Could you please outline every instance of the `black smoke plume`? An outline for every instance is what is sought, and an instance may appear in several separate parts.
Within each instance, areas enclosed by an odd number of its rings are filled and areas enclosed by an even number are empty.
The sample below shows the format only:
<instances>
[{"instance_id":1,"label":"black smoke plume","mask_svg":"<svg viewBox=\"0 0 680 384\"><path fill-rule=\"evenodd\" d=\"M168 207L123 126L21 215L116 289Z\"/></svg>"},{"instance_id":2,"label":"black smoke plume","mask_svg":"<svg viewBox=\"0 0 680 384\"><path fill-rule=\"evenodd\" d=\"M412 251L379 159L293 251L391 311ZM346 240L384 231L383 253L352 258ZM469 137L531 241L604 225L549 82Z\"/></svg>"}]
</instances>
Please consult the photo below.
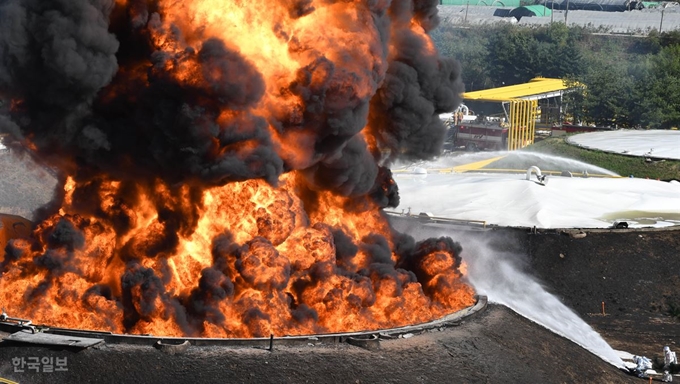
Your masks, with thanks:
<instances>
[{"instance_id":1,"label":"black smoke plume","mask_svg":"<svg viewBox=\"0 0 680 384\"><path fill-rule=\"evenodd\" d=\"M462 89L456 62L425 54L423 36L411 30L411 18L419 23L424 33L437 26L436 1L392 2L388 9L381 1L371 5L372 19L381 37L374 48L373 73L368 75L376 91L374 97L359 96L351 81L357 74L319 53L319 59L301 69L287 91L305 101L305 111L277 111L269 119L254 113L254 106L261 100L265 86L260 71L234 48L215 38L206 40L198 51L187 44L179 29L166 25L155 1L130 0L122 9L112 0L9 0L0 5L0 95L4 106L0 121L0 130L10 132L17 138L29 138L40 155L82 181L102 172L117 180L159 178L169 183L197 183L201 185L219 185L232 181L261 178L275 185L279 174L296 167L281 158L271 140L268 125L273 126L284 139L289 132L308 131L313 137L314 155L303 165L311 187L355 197L369 192L378 173L374 158L380 158L374 148L373 159L358 134L370 122L369 132L378 139L378 147L391 150L391 157L426 158L437 154L443 140L443 129L436 114L456 107ZM156 49L148 36L166 32L182 50L174 54ZM315 12L309 1L286 1L284 6L296 18ZM187 65L195 65L191 82L179 82L175 74ZM292 37L289 43L292 51L315 49ZM388 43L397 47L395 57L387 57ZM219 115L225 107L233 112L227 119Z\"/></svg>"}]
</instances>

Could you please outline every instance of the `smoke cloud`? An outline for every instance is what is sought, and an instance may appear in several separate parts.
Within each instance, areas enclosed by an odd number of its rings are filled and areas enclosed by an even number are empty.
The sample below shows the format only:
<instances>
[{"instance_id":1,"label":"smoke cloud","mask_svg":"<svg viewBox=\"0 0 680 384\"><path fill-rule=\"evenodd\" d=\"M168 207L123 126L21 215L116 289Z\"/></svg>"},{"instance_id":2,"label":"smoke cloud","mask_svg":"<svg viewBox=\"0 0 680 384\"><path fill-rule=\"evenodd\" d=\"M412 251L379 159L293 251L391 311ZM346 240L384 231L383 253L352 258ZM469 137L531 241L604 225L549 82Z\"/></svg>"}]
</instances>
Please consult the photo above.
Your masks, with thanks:
<instances>
[{"instance_id":1,"label":"smoke cloud","mask_svg":"<svg viewBox=\"0 0 680 384\"><path fill-rule=\"evenodd\" d=\"M227 41L209 37L196 48L183 28L168 22L157 2L137 0L118 5L112 0L84 1L61 1L13 0L0 5L0 92L5 111L0 117L1 129L19 138L29 137L42 157L56 162L71 176L76 165L81 179L103 171L116 180L160 178L171 184L184 182L214 185L260 177L275 185L280 174L290 169L303 169L311 187L353 197L368 193L375 181L380 151L391 150L390 158L430 158L439 152L445 131L436 114L456 107L462 90L457 63L431 54L424 33L437 26L436 1L396 2L375 2L364 19L373 23L378 38L369 43L370 57L349 48L334 60L304 39L288 34L290 51L317 57L297 71L296 79L280 91L301 98L302 108L274 108L271 117L258 111L267 87L258 67ZM274 142L272 134L281 141L305 139L313 150L301 159L293 159ZM291 17L298 18L316 11L309 1L281 2ZM369 147L358 135L366 126L377 142ZM340 14L338 24L353 28L350 21ZM394 57L388 56L388 47L393 47ZM158 45L158 36L163 36L163 45ZM412 18L422 30L412 26Z\"/></svg>"}]
</instances>

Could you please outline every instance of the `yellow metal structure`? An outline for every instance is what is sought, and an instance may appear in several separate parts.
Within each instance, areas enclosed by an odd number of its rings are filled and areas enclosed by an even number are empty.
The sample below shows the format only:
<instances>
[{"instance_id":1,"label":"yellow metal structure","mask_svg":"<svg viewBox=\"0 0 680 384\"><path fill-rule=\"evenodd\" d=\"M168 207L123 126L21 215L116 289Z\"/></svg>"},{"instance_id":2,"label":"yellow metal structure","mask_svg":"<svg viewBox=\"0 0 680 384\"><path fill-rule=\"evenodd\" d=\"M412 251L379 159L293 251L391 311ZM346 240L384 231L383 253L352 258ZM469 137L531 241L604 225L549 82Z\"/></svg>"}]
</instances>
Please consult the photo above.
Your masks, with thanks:
<instances>
[{"instance_id":1,"label":"yellow metal structure","mask_svg":"<svg viewBox=\"0 0 680 384\"><path fill-rule=\"evenodd\" d=\"M537 100L514 99L509 101L509 114L508 146L507 150L514 150L523 148L534 143L535 124L537 109Z\"/></svg>"},{"instance_id":2,"label":"yellow metal structure","mask_svg":"<svg viewBox=\"0 0 680 384\"><path fill-rule=\"evenodd\" d=\"M509 126L507 144L507 150L516 150L533 144L535 132L535 123L538 113L538 99L561 96L563 92L573 88L567 85L564 80L560 79L538 77L531 80L527 83L465 93L463 95L464 100L487 102L498 102L502 103L508 119Z\"/></svg>"},{"instance_id":3,"label":"yellow metal structure","mask_svg":"<svg viewBox=\"0 0 680 384\"><path fill-rule=\"evenodd\" d=\"M527 83L501 87L484 90L463 93L463 99L468 100L494 102L499 102L508 101L514 99L541 98L550 97L545 95L559 94L560 91L564 91L572 88L567 85L564 80L560 79L538 77L531 80Z\"/></svg>"}]
</instances>

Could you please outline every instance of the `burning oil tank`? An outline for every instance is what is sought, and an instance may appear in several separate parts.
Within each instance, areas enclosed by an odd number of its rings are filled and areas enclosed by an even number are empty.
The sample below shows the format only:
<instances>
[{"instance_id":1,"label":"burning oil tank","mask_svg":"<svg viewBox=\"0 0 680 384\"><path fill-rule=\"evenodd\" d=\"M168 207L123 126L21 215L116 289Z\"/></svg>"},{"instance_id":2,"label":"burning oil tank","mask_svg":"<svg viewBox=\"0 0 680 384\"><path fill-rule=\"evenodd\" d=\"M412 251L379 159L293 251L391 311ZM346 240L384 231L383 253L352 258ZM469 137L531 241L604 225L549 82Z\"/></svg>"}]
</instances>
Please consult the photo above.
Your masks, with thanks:
<instances>
[{"instance_id":1,"label":"burning oil tank","mask_svg":"<svg viewBox=\"0 0 680 384\"><path fill-rule=\"evenodd\" d=\"M389 328L430 321L475 303L474 292L460 273L460 244L446 237L418 241L391 228L381 208L398 205L397 187L386 164L394 160L428 158L438 154L446 131L437 114L456 109L463 89L457 62L439 56L428 34L439 22L433 1L365 2L253 1L246 3L223 0L159 1L38 2L26 0L0 4L1 19L25 21L5 26L0 37L0 73L12 75L0 78L0 127L45 163L58 168L59 181L54 200L39 211L30 238L12 240L5 250L0 288L0 303L15 315L38 323L132 334L215 337L261 337Z\"/></svg>"}]
</instances>

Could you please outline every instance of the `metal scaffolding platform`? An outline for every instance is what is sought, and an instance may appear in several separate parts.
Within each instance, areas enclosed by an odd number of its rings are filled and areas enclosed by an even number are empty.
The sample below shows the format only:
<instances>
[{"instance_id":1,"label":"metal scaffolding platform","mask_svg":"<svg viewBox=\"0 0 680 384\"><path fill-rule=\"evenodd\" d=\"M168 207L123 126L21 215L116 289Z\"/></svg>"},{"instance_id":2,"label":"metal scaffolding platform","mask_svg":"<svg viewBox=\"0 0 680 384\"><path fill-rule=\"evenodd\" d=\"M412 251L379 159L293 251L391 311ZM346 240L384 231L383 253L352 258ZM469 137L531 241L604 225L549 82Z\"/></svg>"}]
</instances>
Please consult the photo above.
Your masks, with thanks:
<instances>
[{"instance_id":1,"label":"metal scaffolding platform","mask_svg":"<svg viewBox=\"0 0 680 384\"><path fill-rule=\"evenodd\" d=\"M527 83L463 93L464 100L497 103L501 103L508 123L508 131L507 150L513 150L520 149L533 144L535 133L535 124L538 112L538 100L560 97L566 92L578 87L578 85L570 85L561 79L536 77Z\"/></svg>"}]
</instances>

